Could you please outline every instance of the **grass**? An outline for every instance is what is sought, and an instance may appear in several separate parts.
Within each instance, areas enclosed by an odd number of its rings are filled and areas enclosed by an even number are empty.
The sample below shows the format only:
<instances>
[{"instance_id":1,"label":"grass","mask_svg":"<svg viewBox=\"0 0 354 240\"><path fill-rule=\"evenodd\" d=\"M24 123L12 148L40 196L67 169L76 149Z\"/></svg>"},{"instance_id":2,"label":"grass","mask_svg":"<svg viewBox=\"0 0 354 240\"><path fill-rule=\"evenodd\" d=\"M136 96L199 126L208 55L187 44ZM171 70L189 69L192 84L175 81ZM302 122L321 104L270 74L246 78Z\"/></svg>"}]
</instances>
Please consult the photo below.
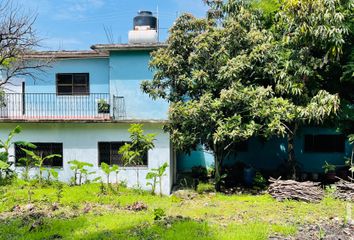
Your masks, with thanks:
<instances>
[{"instance_id":1,"label":"grass","mask_svg":"<svg viewBox=\"0 0 354 240\"><path fill-rule=\"evenodd\" d=\"M206 239L218 240L235 239L266 239L272 235L279 235L288 236L296 234L298 227L303 224L314 223L321 219L327 219L336 217L344 219L346 208L346 202L327 197L321 202L316 204L291 201L278 202L268 195L253 196L247 195L237 195L209 194L199 195L191 200L183 200L176 197L163 197L153 196L146 192L140 192L121 187L118 193L111 192L106 195L100 195L100 184L90 184L77 187L65 186L62 198L58 210L52 213L51 217L46 216L40 218L40 224L30 231L31 227L38 219L29 217L10 216L12 208L16 205L24 206L28 205L27 188L20 184L10 186L0 187L0 235L0 239L107 239L181 239L185 240ZM50 205L56 201L56 190L51 187L34 189L32 200L33 204L39 208ZM149 208L145 211L134 212L124 209L129 205L139 201L145 203ZM165 221L154 221L154 212L155 208L162 208L165 212L167 217ZM84 211L86 206L93 207L89 212Z\"/></svg>"}]
</instances>

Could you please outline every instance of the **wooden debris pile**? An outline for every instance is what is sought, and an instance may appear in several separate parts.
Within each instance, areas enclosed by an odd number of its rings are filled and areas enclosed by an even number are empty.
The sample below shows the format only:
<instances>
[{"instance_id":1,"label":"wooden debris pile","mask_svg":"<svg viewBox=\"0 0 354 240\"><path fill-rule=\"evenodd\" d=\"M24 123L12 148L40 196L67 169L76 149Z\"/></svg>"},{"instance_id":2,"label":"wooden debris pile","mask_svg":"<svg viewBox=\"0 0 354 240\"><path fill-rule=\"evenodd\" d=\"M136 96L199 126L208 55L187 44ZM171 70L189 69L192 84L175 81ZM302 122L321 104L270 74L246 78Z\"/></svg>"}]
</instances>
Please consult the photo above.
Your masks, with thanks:
<instances>
[{"instance_id":1,"label":"wooden debris pile","mask_svg":"<svg viewBox=\"0 0 354 240\"><path fill-rule=\"evenodd\" d=\"M318 202L322 200L324 196L324 190L320 187L320 183L307 181L308 182L299 182L292 180L283 180L271 178L269 180L271 183L268 189L268 193L272 196L279 201L287 200L295 200L309 202Z\"/></svg>"},{"instance_id":2,"label":"wooden debris pile","mask_svg":"<svg viewBox=\"0 0 354 240\"><path fill-rule=\"evenodd\" d=\"M338 198L343 200L354 201L354 183L349 182L342 179L341 180L336 183L335 182L336 189L335 196Z\"/></svg>"}]
</instances>

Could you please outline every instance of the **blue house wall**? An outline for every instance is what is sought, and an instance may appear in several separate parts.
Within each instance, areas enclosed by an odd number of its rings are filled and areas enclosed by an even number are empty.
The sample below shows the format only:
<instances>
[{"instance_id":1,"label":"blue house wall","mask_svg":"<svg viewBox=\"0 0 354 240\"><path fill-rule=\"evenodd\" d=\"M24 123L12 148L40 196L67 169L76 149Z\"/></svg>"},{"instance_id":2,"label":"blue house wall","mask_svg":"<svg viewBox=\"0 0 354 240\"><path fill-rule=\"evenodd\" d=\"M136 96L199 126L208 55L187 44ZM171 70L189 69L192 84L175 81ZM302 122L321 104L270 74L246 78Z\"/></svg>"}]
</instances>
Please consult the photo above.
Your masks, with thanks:
<instances>
[{"instance_id":1,"label":"blue house wall","mask_svg":"<svg viewBox=\"0 0 354 240\"><path fill-rule=\"evenodd\" d=\"M153 72L148 69L150 58L150 51L144 51L114 51L110 52L110 93L116 95L123 96L125 100L127 119L140 119L163 120L167 119L168 103L162 100L153 100L146 94L141 91L140 85L143 80L151 80L153 77Z\"/></svg>"},{"instance_id":2,"label":"blue house wall","mask_svg":"<svg viewBox=\"0 0 354 240\"><path fill-rule=\"evenodd\" d=\"M91 59L73 59L57 60L52 63L50 68L45 69L47 73L40 74L37 79L34 80L30 78L26 80L26 93L56 93L56 73L89 73L90 93L109 93L109 58L93 58Z\"/></svg>"},{"instance_id":3,"label":"blue house wall","mask_svg":"<svg viewBox=\"0 0 354 240\"><path fill-rule=\"evenodd\" d=\"M287 142L285 138L278 138L274 137L267 141L263 141L257 138L250 139L248 143L248 152L239 152L235 155L232 155L224 161L224 165L232 165L239 161L258 169L263 170L274 170L281 166L287 158ZM306 172L315 172L319 173L323 172L322 166L327 162L338 166L343 166L345 162L344 157L350 156L351 150L351 146L347 141L345 144L345 151L342 153L322 153L318 152L310 153L304 151L304 135L309 134L315 135L322 134L340 134L333 129L321 128L301 128L298 133L295 140L295 152L301 171ZM178 154L177 159L178 172L185 172L190 171L193 166L202 166L209 167L214 164L213 155L209 152L204 151L202 147L198 147L198 149L190 154Z\"/></svg>"}]
</instances>

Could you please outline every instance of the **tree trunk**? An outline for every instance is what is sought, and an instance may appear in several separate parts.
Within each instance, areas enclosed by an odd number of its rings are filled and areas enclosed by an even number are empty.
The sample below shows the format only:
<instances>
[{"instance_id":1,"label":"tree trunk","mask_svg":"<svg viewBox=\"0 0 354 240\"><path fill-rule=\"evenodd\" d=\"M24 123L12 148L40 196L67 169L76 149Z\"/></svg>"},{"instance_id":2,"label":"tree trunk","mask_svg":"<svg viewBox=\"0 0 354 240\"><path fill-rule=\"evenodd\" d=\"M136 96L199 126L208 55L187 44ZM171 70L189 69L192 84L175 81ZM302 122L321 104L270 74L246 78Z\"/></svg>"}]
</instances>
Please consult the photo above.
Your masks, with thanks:
<instances>
[{"instance_id":1,"label":"tree trunk","mask_svg":"<svg viewBox=\"0 0 354 240\"><path fill-rule=\"evenodd\" d=\"M215 173L215 187L216 191L220 191L221 189L221 173L222 165L223 153L221 149L217 146L214 145L214 155Z\"/></svg>"},{"instance_id":2,"label":"tree trunk","mask_svg":"<svg viewBox=\"0 0 354 240\"><path fill-rule=\"evenodd\" d=\"M139 170L137 167L136 171L137 175L137 188L140 189L139 176Z\"/></svg>"},{"instance_id":3,"label":"tree trunk","mask_svg":"<svg viewBox=\"0 0 354 240\"><path fill-rule=\"evenodd\" d=\"M296 160L295 151L295 139L298 127L296 123L290 127L291 132L288 133L288 173L288 177L291 179L296 180L296 173L297 175L296 168L297 164Z\"/></svg>"}]
</instances>

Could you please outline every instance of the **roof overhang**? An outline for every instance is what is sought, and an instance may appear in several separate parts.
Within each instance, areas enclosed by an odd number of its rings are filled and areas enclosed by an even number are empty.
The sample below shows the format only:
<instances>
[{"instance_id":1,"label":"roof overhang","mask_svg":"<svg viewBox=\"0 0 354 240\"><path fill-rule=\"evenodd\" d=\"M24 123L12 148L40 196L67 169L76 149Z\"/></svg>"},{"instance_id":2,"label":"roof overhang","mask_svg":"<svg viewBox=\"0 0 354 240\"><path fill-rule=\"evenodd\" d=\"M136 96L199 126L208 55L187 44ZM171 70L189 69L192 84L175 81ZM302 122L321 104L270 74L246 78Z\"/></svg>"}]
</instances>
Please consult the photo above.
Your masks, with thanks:
<instances>
[{"instance_id":1,"label":"roof overhang","mask_svg":"<svg viewBox=\"0 0 354 240\"><path fill-rule=\"evenodd\" d=\"M150 44L98 44L91 46L91 49L101 51L148 51L155 50L159 48L162 48L167 47L167 44L163 43L154 43Z\"/></svg>"},{"instance_id":2,"label":"roof overhang","mask_svg":"<svg viewBox=\"0 0 354 240\"><path fill-rule=\"evenodd\" d=\"M77 59L98 58L108 58L109 56L108 52L104 51L103 51L102 51L82 50L84 51L39 51L27 53L25 57L27 59L46 59L50 58L57 59Z\"/></svg>"}]
</instances>

